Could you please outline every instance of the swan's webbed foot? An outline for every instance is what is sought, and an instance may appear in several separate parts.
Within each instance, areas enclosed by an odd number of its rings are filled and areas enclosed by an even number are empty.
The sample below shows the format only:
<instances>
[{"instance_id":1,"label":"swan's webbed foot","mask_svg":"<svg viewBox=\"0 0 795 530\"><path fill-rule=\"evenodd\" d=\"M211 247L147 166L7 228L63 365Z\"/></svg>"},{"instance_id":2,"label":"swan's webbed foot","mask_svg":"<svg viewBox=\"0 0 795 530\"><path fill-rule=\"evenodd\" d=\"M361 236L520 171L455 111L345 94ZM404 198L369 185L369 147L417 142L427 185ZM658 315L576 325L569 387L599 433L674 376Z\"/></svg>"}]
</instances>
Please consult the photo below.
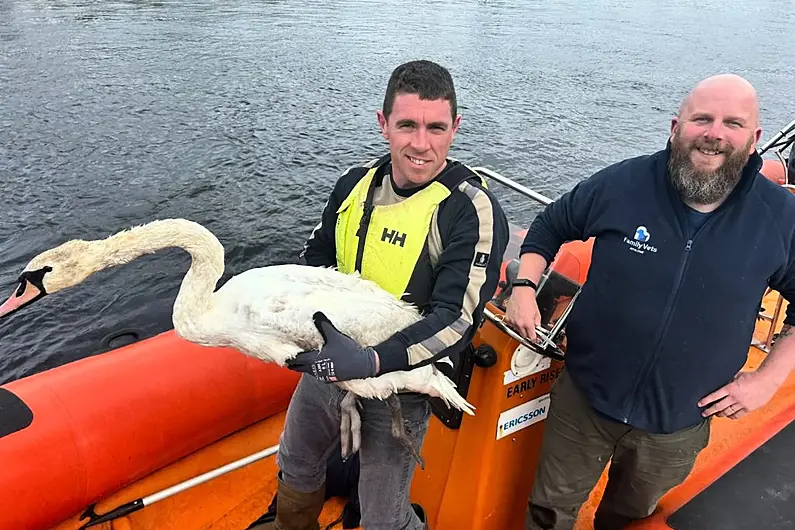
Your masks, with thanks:
<instances>
[{"instance_id":1,"label":"swan's webbed foot","mask_svg":"<svg viewBox=\"0 0 795 530\"><path fill-rule=\"evenodd\" d=\"M396 394L391 394L385 401L392 414L392 434L412 455L423 470L425 467L424 459L420 456L417 442L411 436L410 430L407 430L403 416L400 402Z\"/></svg>"},{"instance_id":2,"label":"swan's webbed foot","mask_svg":"<svg viewBox=\"0 0 795 530\"><path fill-rule=\"evenodd\" d=\"M359 450L361 442L361 418L358 408L359 404L357 396L351 392L347 392L345 396L340 403L340 409L341 423L340 427L341 447L341 455L344 461Z\"/></svg>"}]
</instances>

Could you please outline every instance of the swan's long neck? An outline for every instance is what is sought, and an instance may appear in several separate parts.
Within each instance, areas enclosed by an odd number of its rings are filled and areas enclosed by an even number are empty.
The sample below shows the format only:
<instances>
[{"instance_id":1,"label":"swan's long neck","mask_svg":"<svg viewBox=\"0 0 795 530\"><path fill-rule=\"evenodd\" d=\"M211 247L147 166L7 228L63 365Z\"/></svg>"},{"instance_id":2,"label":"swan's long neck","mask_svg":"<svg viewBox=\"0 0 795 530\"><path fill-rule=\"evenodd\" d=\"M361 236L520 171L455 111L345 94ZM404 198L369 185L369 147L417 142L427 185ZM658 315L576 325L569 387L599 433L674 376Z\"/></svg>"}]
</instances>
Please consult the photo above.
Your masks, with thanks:
<instances>
[{"instance_id":1,"label":"swan's long neck","mask_svg":"<svg viewBox=\"0 0 795 530\"><path fill-rule=\"evenodd\" d=\"M192 324L203 314L210 309L212 294L224 270L224 248L212 233L198 223L181 219L166 219L156 221L121 232L101 241L94 242L89 252L97 252L97 259L92 261L98 265L97 270L130 262L141 255L153 253L163 248L178 247L189 253L191 257L191 265L182 282L181 287L174 304L173 317L175 328L186 327L193 328Z\"/></svg>"}]
</instances>

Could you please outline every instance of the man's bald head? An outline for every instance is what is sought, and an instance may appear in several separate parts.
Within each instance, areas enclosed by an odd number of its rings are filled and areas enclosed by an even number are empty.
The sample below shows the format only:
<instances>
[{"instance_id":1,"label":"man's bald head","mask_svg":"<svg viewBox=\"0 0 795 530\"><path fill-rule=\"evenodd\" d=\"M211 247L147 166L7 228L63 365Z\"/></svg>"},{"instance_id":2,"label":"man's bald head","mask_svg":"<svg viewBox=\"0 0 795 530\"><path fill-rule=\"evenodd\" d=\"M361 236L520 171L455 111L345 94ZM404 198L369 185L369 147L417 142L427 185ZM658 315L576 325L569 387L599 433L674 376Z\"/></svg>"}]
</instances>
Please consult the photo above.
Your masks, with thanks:
<instances>
[{"instance_id":1,"label":"man's bald head","mask_svg":"<svg viewBox=\"0 0 795 530\"><path fill-rule=\"evenodd\" d=\"M699 82L683 99L680 105L678 114L679 118L700 101L705 99L731 100L739 101L749 112L749 118L755 127L759 127L759 107L757 93L752 84L741 76L734 74L719 74L707 78Z\"/></svg>"}]
</instances>

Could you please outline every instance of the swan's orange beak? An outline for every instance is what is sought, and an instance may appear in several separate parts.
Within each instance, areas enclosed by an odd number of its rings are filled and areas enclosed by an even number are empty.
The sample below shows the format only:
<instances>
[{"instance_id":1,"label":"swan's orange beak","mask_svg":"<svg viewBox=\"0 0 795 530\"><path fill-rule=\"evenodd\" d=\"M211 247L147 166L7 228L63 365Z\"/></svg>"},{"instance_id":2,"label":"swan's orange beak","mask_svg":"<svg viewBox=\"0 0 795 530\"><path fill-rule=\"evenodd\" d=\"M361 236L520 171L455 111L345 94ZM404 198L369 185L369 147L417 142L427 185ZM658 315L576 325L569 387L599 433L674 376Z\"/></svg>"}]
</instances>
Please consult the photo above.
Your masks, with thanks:
<instances>
[{"instance_id":1,"label":"swan's orange beak","mask_svg":"<svg viewBox=\"0 0 795 530\"><path fill-rule=\"evenodd\" d=\"M18 287L15 291L0 307L0 319L43 297L46 293L32 282L23 277Z\"/></svg>"},{"instance_id":2,"label":"swan's orange beak","mask_svg":"<svg viewBox=\"0 0 795 530\"><path fill-rule=\"evenodd\" d=\"M12 313L24 306L31 303L41 295L41 292L33 285L27 282L22 282L16 291L9 297L7 301L0 305L0 318Z\"/></svg>"}]
</instances>

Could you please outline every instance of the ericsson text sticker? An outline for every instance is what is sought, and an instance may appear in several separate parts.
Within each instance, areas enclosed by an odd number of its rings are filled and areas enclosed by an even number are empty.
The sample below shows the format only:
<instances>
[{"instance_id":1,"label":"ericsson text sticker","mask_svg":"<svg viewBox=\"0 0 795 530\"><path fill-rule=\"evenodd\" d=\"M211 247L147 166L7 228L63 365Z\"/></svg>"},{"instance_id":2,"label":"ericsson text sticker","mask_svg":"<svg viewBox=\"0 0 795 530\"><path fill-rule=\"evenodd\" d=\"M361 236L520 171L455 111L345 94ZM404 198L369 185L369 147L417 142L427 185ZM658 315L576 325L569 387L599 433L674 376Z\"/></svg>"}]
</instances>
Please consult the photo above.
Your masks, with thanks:
<instances>
[{"instance_id":1,"label":"ericsson text sticker","mask_svg":"<svg viewBox=\"0 0 795 530\"><path fill-rule=\"evenodd\" d=\"M545 419L548 413L550 398L549 393L535 399L501 413L498 419L497 432L496 440L498 440L521 430Z\"/></svg>"}]
</instances>

